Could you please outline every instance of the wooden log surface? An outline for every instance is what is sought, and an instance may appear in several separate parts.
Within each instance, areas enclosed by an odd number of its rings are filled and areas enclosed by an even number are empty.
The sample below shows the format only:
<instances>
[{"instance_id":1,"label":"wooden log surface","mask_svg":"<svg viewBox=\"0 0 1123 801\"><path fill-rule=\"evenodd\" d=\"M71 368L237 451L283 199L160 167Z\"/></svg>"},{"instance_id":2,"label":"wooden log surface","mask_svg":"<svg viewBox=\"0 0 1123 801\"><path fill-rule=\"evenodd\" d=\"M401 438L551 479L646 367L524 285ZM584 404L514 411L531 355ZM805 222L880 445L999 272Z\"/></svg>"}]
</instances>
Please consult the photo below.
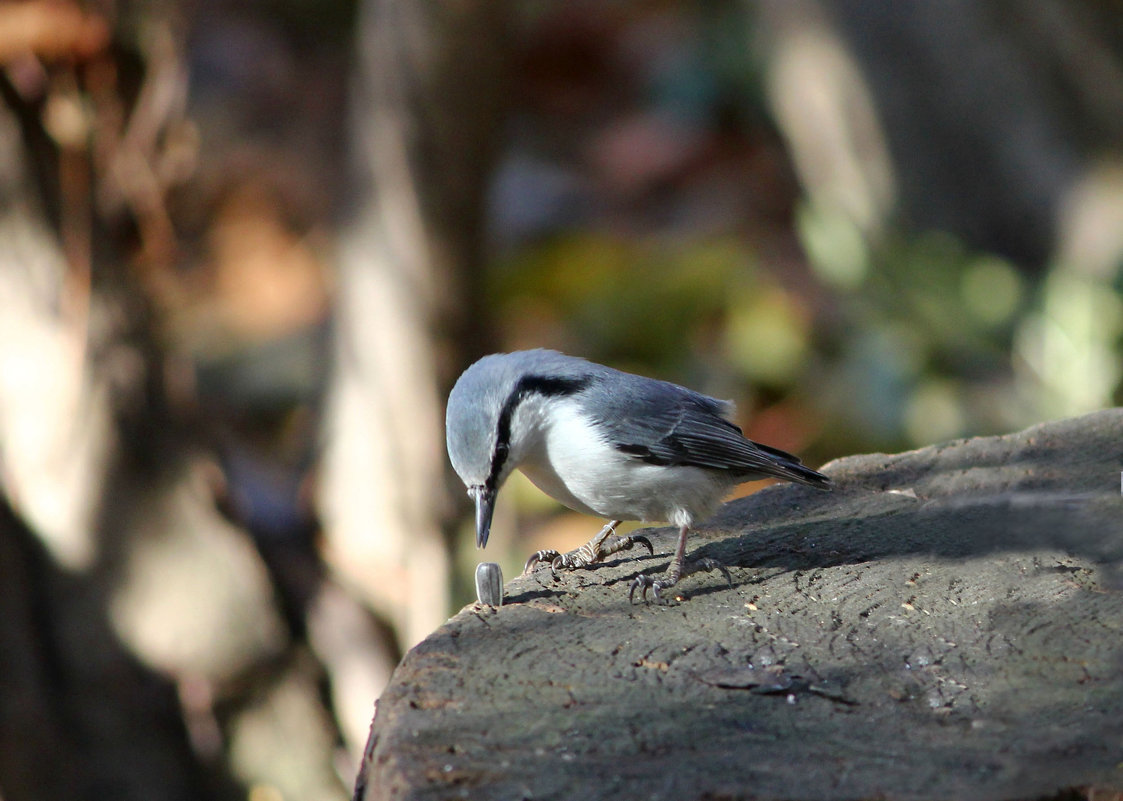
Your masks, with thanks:
<instances>
[{"instance_id":1,"label":"wooden log surface","mask_svg":"<svg viewBox=\"0 0 1123 801\"><path fill-rule=\"evenodd\" d=\"M467 607L404 657L379 703L355 797L371 799L780 799L951 799L1102 798L1123 790L1123 502L1123 410L1110 410L1001 437L963 440L896 455L873 454L844 458L824 467L837 483L832 494L792 485L773 486L729 504L692 539L692 547L732 566L732 589L714 572L687 577L669 604L628 603L628 583L637 572L665 570L674 542L670 529L650 531L657 552L551 578L549 569L510 582L503 608Z\"/></svg>"}]
</instances>

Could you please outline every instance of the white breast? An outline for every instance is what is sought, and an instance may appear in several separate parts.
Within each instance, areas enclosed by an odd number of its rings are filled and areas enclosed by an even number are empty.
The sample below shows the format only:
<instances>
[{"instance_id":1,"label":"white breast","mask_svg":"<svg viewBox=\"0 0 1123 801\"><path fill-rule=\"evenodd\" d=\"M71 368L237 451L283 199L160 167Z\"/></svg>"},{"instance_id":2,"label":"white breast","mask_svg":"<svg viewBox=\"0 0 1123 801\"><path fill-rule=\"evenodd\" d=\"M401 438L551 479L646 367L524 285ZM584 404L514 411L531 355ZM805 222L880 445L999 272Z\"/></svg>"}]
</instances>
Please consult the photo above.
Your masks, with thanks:
<instances>
[{"instance_id":1,"label":"white breast","mask_svg":"<svg viewBox=\"0 0 1123 801\"><path fill-rule=\"evenodd\" d=\"M527 448L520 456L520 469L543 491L574 510L604 518L689 525L710 515L735 481L718 472L692 467L665 467L647 464L616 449L598 435L573 404L557 403L542 407L538 435L527 442Z\"/></svg>"}]
</instances>

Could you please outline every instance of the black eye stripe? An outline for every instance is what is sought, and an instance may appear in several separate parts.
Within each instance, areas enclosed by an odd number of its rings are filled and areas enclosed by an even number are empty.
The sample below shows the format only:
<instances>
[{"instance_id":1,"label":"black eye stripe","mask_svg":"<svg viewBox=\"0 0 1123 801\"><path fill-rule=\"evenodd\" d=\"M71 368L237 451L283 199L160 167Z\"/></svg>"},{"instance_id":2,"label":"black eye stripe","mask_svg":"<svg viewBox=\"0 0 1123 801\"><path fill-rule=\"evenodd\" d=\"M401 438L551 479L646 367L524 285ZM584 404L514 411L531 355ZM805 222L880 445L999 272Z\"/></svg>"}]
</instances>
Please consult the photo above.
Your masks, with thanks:
<instances>
[{"instance_id":1,"label":"black eye stripe","mask_svg":"<svg viewBox=\"0 0 1123 801\"><path fill-rule=\"evenodd\" d=\"M491 469L485 487L491 492L495 492L502 469L508 457L510 448L511 423L514 413L523 400L532 395L539 395L549 397L572 395L587 387L592 379L588 377L563 378L527 375L520 378L504 403L498 419L496 443L491 462Z\"/></svg>"}]
</instances>

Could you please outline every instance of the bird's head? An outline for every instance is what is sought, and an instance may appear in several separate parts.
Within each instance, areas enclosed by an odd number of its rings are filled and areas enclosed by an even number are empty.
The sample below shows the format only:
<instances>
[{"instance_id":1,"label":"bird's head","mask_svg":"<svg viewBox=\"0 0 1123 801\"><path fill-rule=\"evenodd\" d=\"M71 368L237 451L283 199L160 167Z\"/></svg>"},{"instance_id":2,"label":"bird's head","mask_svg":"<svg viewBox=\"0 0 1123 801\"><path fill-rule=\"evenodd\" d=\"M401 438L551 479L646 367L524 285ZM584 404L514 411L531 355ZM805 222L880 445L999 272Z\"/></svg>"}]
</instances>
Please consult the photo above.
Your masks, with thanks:
<instances>
[{"instance_id":1,"label":"bird's head","mask_svg":"<svg viewBox=\"0 0 1123 801\"><path fill-rule=\"evenodd\" d=\"M590 362L548 350L539 349L486 356L473 364L458 379L450 394L446 410L446 443L451 463L476 504L476 535L478 547L484 547L487 541L497 492L531 447L543 424L545 405L580 392L590 381Z\"/></svg>"},{"instance_id":2,"label":"bird's head","mask_svg":"<svg viewBox=\"0 0 1123 801\"><path fill-rule=\"evenodd\" d=\"M476 505L476 546L483 548L487 543L497 492L516 466L516 460L512 458L511 411L510 401L521 374L502 353L478 360L460 376L450 393L446 410L446 444L451 463Z\"/></svg>"}]
</instances>

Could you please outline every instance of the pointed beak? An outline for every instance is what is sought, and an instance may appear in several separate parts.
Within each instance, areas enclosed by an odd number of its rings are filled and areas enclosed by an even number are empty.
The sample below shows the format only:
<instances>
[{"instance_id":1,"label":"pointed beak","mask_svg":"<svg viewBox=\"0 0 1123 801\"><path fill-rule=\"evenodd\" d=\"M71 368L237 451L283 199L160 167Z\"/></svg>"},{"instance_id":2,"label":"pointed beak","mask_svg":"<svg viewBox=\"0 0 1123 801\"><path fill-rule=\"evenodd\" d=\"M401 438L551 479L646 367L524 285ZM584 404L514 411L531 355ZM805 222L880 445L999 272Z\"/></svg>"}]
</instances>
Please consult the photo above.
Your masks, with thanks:
<instances>
[{"instance_id":1,"label":"pointed beak","mask_svg":"<svg viewBox=\"0 0 1123 801\"><path fill-rule=\"evenodd\" d=\"M476 506L476 539L478 549L486 546L493 516L496 493L484 487L478 487L474 495Z\"/></svg>"}]
</instances>

